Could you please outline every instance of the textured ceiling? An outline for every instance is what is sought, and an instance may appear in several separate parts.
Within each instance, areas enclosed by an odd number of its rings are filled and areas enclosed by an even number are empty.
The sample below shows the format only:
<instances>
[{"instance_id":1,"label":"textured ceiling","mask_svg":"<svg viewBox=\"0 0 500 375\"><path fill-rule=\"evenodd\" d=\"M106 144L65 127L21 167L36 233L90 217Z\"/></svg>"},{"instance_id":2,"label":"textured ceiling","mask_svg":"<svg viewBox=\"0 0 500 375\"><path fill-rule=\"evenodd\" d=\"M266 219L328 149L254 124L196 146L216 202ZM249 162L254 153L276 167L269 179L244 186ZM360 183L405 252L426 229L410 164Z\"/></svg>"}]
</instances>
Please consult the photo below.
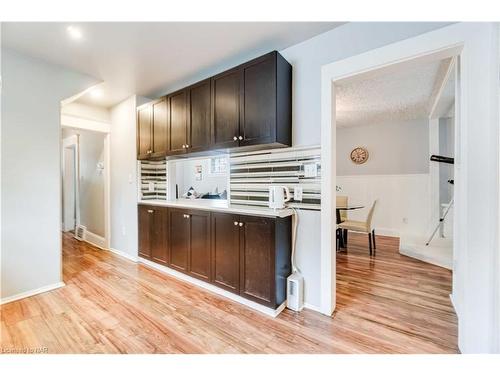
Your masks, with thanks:
<instances>
[{"instance_id":1,"label":"textured ceiling","mask_svg":"<svg viewBox=\"0 0 500 375\"><path fill-rule=\"evenodd\" d=\"M53 22L2 22L2 45L21 52L92 76L109 84L109 96L104 95L92 103L108 106L122 100L130 94L137 94L148 97L172 88L201 75L206 77L273 50L280 50L342 25L338 22L101 22L79 23L73 25L81 30L82 36L81 40L73 40L68 37L67 28L70 24Z\"/></svg>"},{"instance_id":2,"label":"textured ceiling","mask_svg":"<svg viewBox=\"0 0 500 375\"><path fill-rule=\"evenodd\" d=\"M335 85L337 127L343 127L357 126L396 121L410 120L428 117L436 94L442 82L450 61L446 59L418 64L398 64L389 69L384 69L370 74L366 74Z\"/></svg>"}]
</instances>

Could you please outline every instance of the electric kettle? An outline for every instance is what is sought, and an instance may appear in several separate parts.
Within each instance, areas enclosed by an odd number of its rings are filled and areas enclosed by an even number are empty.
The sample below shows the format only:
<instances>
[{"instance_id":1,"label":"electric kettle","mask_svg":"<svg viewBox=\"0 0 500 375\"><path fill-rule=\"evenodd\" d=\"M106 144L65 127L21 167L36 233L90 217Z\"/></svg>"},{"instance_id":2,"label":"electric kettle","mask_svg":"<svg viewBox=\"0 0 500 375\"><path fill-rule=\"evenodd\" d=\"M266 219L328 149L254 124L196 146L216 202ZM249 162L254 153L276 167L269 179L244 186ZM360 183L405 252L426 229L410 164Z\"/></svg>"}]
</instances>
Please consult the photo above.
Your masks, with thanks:
<instances>
[{"instance_id":1,"label":"electric kettle","mask_svg":"<svg viewBox=\"0 0 500 375\"><path fill-rule=\"evenodd\" d=\"M290 201L292 197L288 188L284 186L269 186L269 207L275 209L281 209L285 207L285 202Z\"/></svg>"}]
</instances>

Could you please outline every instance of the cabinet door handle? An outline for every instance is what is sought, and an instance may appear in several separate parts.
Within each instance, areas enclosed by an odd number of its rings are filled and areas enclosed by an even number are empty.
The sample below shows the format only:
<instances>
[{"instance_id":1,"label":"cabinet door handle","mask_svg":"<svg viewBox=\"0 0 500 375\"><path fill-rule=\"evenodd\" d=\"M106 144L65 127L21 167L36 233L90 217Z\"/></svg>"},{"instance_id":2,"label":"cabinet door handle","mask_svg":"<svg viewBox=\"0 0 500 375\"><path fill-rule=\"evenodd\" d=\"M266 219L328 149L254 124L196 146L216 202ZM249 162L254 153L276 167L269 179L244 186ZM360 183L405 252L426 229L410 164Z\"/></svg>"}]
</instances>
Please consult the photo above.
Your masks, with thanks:
<instances>
[{"instance_id":1,"label":"cabinet door handle","mask_svg":"<svg viewBox=\"0 0 500 375\"><path fill-rule=\"evenodd\" d=\"M187 147L185 148L189 148L190 147L189 144L184 145Z\"/></svg>"},{"instance_id":2,"label":"cabinet door handle","mask_svg":"<svg viewBox=\"0 0 500 375\"><path fill-rule=\"evenodd\" d=\"M234 221L234 225L237 226L238 226L239 222L238 224L238 221Z\"/></svg>"},{"instance_id":3,"label":"cabinet door handle","mask_svg":"<svg viewBox=\"0 0 500 375\"><path fill-rule=\"evenodd\" d=\"M237 141L238 139L237 135L236 137L235 135L233 138L234 141Z\"/></svg>"},{"instance_id":4,"label":"cabinet door handle","mask_svg":"<svg viewBox=\"0 0 500 375\"><path fill-rule=\"evenodd\" d=\"M241 227L245 224L243 222L239 222L239 226Z\"/></svg>"},{"instance_id":5,"label":"cabinet door handle","mask_svg":"<svg viewBox=\"0 0 500 375\"><path fill-rule=\"evenodd\" d=\"M190 218L190 215L186 214L184 214L184 218Z\"/></svg>"},{"instance_id":6,"label":"cabinet door handle","mask_svg":"<svg viewBox=\"0 0 500 375\"><path fill-rule=\"evenodd\" d=\"M182 148L185 149L186 147L185 143L184 145L183 143Z\"/></svg>"},{"instance_id":7,"label":"cabinet door handle","mask_svg":"<svg viewBox=\"0 0 500 375\"><path fill-rule=\"evenodd\" d=\"M238 137L239 140L243 140L243 137L241 136Z\"/></svg>"},{"instance_id":8,"label":"cabinet door handle","mask_svg":"<svg viewBox=\"0 0 500 375\"><path fill-rule=\"evenodd\" d=\"M154 211L150 209L148 209L147 212L149 213L153 213Z\"/></svg>"}]
</instances>

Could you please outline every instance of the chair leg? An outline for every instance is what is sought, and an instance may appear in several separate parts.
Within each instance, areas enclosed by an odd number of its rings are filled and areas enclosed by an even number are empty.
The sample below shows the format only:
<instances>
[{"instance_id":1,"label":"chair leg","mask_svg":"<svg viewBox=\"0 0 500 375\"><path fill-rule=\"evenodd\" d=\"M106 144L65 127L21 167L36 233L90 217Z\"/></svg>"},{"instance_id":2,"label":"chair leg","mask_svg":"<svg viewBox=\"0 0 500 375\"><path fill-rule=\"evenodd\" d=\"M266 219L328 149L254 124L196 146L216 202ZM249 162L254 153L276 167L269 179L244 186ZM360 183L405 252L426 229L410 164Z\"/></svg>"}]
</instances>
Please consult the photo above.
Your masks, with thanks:
<instances>
[{"instance_id":1,"label":"chair leg","mask_svg":"<svg viewBox=\"0 0 500 375\"><path fill-rule=\"evenodd\" d=\"M348 231L349 230L345 229L343 231L343 238L344 246L348 245L347 244L348 236Z\"/></svg>"},{"instance_id":2,"label":"chair leg","mask_svg":"<svg viewBox=\"0 0 500 375\"><path fill-rule=\"evenodd\" d=\"M373 246L374 250L376 250L376 246L375 235L375 230L372 230L372 234Z\"/></svg>"},{"instance_id":3,"label":"chair leg","mask_svg":"<svg viewBox=\"0 0 500 375\"><path fill-rule=\"evenodd\" d=\"M369 247L369 253L371 257L372 254L372 238L371 233L368 233Z\"/></svg>"}]
</instances>

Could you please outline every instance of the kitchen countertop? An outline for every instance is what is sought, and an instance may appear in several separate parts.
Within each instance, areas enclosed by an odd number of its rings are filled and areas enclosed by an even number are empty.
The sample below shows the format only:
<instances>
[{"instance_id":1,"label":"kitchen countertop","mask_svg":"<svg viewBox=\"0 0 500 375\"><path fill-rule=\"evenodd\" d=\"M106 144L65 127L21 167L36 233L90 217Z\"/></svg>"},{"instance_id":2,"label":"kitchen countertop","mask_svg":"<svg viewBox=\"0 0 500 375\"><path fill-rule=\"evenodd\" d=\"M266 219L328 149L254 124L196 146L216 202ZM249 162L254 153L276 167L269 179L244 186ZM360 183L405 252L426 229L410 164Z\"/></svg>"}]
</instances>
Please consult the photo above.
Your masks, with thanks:
<instances>
[{"instance_id":1,"label":"kitchen countertop","mask_svg":"<svg viewBox=\"0 0 500 375\"><path fill-rule=\"evenodd\" d=\"M227 200L211 199L178 199L176 200L142 200L137 203L139 204L182 208L204 210L218 212L222 212L246 215L268 217L279 217L281 218L291 216L294 212L290 209L282 209L276 210L266 207L249 206L239 205L230 205Z\"/></svg>"}]
</instances>

